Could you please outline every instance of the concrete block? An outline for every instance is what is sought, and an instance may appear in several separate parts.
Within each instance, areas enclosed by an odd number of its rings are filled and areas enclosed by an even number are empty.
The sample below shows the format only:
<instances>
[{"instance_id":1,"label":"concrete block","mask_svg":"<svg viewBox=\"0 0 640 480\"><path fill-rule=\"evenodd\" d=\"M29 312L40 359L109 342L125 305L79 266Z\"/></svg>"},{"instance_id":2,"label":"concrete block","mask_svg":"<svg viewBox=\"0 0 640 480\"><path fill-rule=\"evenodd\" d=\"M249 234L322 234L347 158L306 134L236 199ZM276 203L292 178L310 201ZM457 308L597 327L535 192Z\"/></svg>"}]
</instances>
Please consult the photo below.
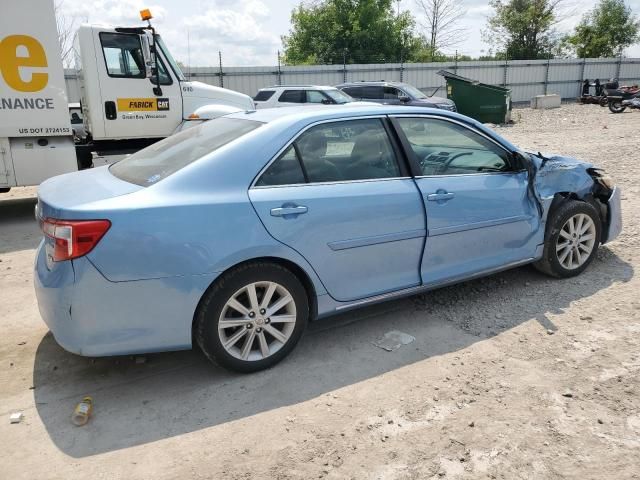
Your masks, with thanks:
<instances>
[{"instance_id":1,"label":"concrete block","mask_svg":"<svg viewBox=\"0 0 640 480\"><path fill-rule=\"evenodd\" d=\"M530 107L534 109L544 109L559 108L561 105L561 99L560 95L556 94L551 94L547 95L540 95L536 96L531 99Z\"/></svg>"}]
</instances>

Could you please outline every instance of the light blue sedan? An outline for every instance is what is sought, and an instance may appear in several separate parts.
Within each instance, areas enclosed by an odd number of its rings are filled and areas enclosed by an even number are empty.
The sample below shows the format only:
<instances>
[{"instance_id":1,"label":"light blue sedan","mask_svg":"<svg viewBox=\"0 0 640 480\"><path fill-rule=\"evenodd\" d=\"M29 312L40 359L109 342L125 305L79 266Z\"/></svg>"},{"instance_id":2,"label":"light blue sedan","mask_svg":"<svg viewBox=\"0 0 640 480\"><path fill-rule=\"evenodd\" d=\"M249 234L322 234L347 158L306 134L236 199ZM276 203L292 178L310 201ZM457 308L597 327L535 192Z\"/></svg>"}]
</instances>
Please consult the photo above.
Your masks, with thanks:
<instances>
[{"instance_id":1,"label":"light blue sedan","mask_svg":"<svg viewBox=\"0 0 640 480\"><path fill-rule=\"evenodd\" d=\"M594 258L598 245L614 240L621 230L620 192L599 169L574 159L523 152L485 126L459 114L415 107L372 106L324 108L290 108L234 113L185 131L157 143L116 164L53 178L40 185L37 212L44 234L35 265L35 286L41 315L62 347L79 355L98 356L190 349L194 338L208 357L227 368L248 372L272 366L292 351L309 321L354 308L431 289L529 263L556 278L580 274Z\"/></svg>"}]
</instances>

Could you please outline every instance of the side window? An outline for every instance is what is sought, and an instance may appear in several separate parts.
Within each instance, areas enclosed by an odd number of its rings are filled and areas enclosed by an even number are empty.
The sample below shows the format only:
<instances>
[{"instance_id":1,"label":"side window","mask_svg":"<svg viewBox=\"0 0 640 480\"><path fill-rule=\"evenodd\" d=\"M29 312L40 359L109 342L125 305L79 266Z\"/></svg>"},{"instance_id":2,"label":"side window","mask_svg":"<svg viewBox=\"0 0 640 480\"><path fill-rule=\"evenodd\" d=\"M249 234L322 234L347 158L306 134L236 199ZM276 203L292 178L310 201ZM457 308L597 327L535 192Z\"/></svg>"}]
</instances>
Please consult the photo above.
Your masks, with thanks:
<instances>
[{"instance_id":1,"label":"side window","mask_svg":"<svg viewBox=\"0 0 640 480\"><path fill-rule=\"evenodd\" d=\"M298 103L305 103L305 90L285 90L280 96L278 100L279 102Z\"/></svg>"},{"instance_id":2,"label":"side window","mask_svg":"<svg viewBox=\"0 0 640 480\"><path fill-rule=\"evenodd\" d=\"M401 93L397 88L393 87L384 87L384 99L388 99L397 100L400 95L401 97Z\"/></svg>"},{"instance_id":3,"label":"side window","mask_svg":"<svg viewBox=\"0 0 640 480\"><path fill-rule=\"evenodd\" d=\"M71 111L71 116L70 118L71 124L81 124L83 123L83 119L81 118L79 113L75 111Z\"/></svg>"},{"instance_id":4,"label":"side window","mask_svg":"<svg viewBox=\"0 0 640 480\"><path fill-rule=\"evenodd\" d=\"M106 33L104 31L100 36L104 57L108 75L112 77L127 78L144 78L146 76L142 51L140 41L138 35L132 34Z\"/></svg>"},{"instance_id":5,"label":"side window","mask_svg":"<svg viewBox=\"0 0 640 480\"><path fill-rule=\"evenodd\" d=\"M346 87L342 89L343 92L350 96L354 98L362 98L362 88L360 87Z\"/></svg>"},{"instance_id":6,"label":"side window","mask_svg":"<svg viewBox=\"0 0 640 480\"><path fill-rule=\"evenodd\" d=\"M276 92L273 90L260 90L254 98L255 101L266 101L270 99L273 95Z\"/></svg>"},{"instance_id":7,"label":"side window","mask_svg":"<svg viewBox=\"0 0 640 480\"><path fill-rule=\"evenodd\" d=\"M295 143L309 182L327 182L390 178L400 176L400 171L395 154L381 119L364 119L329 123L316 126L303 133Z\"/></svg>"},{"instance_id":8,"label":"side window","mask_svg":"<svg viewBox=\"0 0 640 480\"><path fill-rule=\"evenodd\" d=\"M158 60L160 83L162 85L170 85L174 82L173 81L171 77L168 73L163 61L158 56ZM155 84L155 77L154 77L150 80Z\"/></svg>"},{"instance_id":9,"label":"side window","mask_svg":"<svg viewBox=\"0 0 640 480\"><path fill-rule=\"evenodd\" d=\"M361 89L363 90L362 94L362 98L371 99L383 99L384 95L383 86L366 86Z\"/></svg>"},{"instance_id":10,"label":"side window","mask_svg":"<svg viewBox=\"0 0 640 480\"><path fill-rule=\"evenodd\" d=\"M294 147L292 144L277 160L272 163L269 167L262 175L256 183L256 186L267 186L288 185L305 183L305 178L298 158Z\"/></svg>"},{"instance_id":11,"label":"side window","mask_svg":"<svg viewBox=\"0 0 640 480\"><path fill-rule=\"evenodd\" d=\"M311 90L306 91L307 97L307 102L310 103L321 103L327 99L323 93L319 91Z\"/></svg>"},{"instance_id":12,"label":"side window","mask_svg":"<svg viewBox=\"0 0 640 480\"><path fill-rule=\"evenodd\" d=\"M510 171L509 154L496 144L477 133L461 125L447 121L428 118L398 118L397 121L408 140L416 156L423 174L428 176L496 172Z\"/></svg>"}]
</instances>

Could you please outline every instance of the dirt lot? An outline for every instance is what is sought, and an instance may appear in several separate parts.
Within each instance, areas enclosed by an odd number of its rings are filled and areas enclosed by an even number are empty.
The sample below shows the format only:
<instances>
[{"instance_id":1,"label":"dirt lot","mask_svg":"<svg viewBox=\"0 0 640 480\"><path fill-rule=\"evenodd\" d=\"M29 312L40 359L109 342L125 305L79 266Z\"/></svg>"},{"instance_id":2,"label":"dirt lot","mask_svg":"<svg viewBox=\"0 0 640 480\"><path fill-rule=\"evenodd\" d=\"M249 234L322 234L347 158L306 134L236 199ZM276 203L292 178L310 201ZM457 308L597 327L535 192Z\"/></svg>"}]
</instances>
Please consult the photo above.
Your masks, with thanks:
<instances>
[{"instance_id":1,"label":"dirt lot","mask_svg":"<svg viewBox=\"0 0 640 480\"><path fill-rule=\"evenodd\" d=\"M530 149L574 155L603 165L623 188L624 232L619 240L601 249L595 263L581 276L571 280L552 280L527 267L314 324L290 358L272 370L250 375L234 375L209 365L197 351L150 355L143 364L130 357L90 359L68 354L57 345L38 316L32 285L32 263L39 236L33 217L34 189L18 189L0 197L0 296L4 314L0 320L0 439L1 477L9 479L167 479L171 478L262 479L352 478L357 479L453 478L556 479L640 478L640 281L633 271L640 266L640 157L639 148L640 113L613 115L598 106L569 105L553 111L516 110L517 125L497 129L514 142ZM95 396L95 414L88 425L78 429L69 422L73 407L86 393ZM393 328L415 336L415 342L388 353L371 343ZM9 424L9 413L23 410L25 417L21 424Z\"/></svg>"}]
</instances>

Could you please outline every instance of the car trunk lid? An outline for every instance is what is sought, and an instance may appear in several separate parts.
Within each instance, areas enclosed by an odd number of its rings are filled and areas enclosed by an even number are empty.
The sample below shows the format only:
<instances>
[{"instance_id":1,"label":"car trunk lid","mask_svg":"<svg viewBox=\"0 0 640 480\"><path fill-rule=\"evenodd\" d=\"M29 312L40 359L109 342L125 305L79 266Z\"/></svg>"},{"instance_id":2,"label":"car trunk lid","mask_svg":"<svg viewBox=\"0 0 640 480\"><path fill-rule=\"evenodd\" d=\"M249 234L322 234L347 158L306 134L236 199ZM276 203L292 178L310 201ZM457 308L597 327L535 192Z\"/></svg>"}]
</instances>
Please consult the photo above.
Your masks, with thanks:
<instances>
[{"instance_id":1,"label":"car trunk lid","mask_svg":"<svg viewBox=\"0 0 640 480\"><path fill-rule=\"evenodd\" d=\"M109 166L80 171L55 177L42 183L38 190L38 198L37 215L42 218L67 219L78 219L89 218L96 213L93 207L96 202L133 193L145 188L119 179L109 172Z\"/></svg>"}]
</instances>

